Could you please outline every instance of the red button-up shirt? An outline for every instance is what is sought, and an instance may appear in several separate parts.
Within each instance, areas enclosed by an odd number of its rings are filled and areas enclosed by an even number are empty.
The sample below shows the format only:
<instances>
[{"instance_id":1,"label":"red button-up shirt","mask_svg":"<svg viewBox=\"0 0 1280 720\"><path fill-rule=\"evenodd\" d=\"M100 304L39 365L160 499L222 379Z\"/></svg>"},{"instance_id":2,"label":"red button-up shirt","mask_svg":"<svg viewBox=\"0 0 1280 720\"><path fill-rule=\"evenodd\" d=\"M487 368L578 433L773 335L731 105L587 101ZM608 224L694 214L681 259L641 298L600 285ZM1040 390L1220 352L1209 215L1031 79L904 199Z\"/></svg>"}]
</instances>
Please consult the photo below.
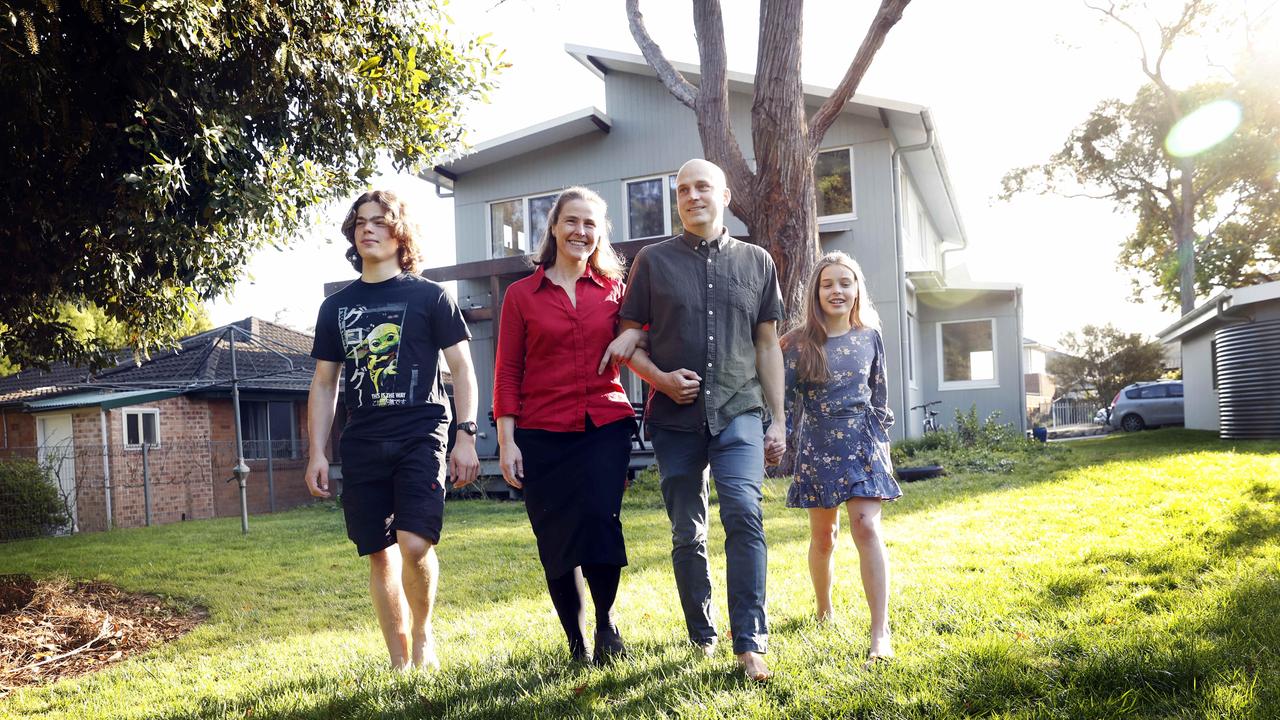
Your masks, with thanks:
<instances>
[{"instance_id":1,"label":"red button-up shirt","mask_svg":"<svg viewBox=\"0 0 1280 720\"><path fill-rule=\"evenodd\" d=\"M590 268L575 284L576 308L564 290L548 279L540 266L533 274L510 285L503 300L495 364L494 417L515 416L517 427L562 432L583 432L587 415L597 427L633 416L633 409L619 381L619 369L610 367L604 374L597 374L597 367L609 343L615 338L624 283L600 275Z\"/></svg>"}]
</instances>

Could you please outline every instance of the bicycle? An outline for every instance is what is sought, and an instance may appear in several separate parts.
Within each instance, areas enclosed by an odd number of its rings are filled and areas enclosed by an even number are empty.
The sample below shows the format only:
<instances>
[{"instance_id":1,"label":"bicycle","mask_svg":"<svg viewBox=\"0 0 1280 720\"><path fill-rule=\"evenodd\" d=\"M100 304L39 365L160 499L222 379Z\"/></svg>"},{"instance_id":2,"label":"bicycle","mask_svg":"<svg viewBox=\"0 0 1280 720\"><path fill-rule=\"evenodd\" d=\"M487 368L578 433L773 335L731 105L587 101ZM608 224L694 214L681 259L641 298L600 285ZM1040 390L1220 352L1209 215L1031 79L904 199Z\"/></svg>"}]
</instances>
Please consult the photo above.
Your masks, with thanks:
<instances>
[{"instance_id":1,"label":"bicycle","mask_svg":"<svg viewBox=\"0 0 1280 720\"><path fill-rule=\"evenodd\" d=\"M939 431L940 427L936 419L940 412L928 409L932 406L940 405L943 401L933 401L924 404L911 407L910 410L922 409L924 411L923 426L923 432L926 433Z\"/></svg>"}]
</instances>

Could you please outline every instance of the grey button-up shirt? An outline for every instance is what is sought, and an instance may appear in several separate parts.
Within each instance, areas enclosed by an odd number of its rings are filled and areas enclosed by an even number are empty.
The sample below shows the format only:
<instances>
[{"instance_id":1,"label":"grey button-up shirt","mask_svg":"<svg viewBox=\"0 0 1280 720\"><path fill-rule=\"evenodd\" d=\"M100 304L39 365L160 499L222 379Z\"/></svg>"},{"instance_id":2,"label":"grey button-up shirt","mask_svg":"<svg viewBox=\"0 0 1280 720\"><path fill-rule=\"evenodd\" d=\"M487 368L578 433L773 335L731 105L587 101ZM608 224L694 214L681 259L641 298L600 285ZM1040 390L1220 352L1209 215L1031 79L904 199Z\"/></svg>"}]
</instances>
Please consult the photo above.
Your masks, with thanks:
<instances>
[{"instance_id":1,"label":"grey button-up shirt","mask_svg":"<svg viewBox=\"0 0 1280 720\"><path fill-rule=\"evenodd\" d=\"M686 431L700 431L705 425L711 434L718 434L739 414L766 409L756 366L754 334L756 324L783 319L783 309L775 265L766 250L723 234L711 241L686 233L641 249L636 258L628 279L626 296L619 317L649 326L648 352L653 363L664 372L684 368L697 372L702 379L697 401L689 405L679 405L662 393L651 392L646 417L656 427Z\"/></svg>"}]
</instances>

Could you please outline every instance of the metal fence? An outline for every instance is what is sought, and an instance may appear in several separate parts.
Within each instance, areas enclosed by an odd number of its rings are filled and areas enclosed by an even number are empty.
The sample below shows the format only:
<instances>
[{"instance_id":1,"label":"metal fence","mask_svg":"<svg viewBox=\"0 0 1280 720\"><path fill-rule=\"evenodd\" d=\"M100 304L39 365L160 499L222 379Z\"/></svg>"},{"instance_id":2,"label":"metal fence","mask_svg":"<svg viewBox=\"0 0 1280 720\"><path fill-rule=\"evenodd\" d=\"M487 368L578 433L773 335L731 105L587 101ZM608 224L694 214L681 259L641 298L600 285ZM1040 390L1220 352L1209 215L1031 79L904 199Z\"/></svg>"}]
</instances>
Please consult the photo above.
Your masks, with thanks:
<instances>
[{"instance_id":1,"label":"metal fence","mask_svg":"<svg viewBox=\"0 0 1280 720\"><path fill-rule=\"evenodd\" d=\"M0 449L0 542L26 537L162 524L200 518L238 516L241 510L240 491L232 472L238 460L234 441L167 440L160 444L119 445L78 447L68 444ZM249 467L247 501L249 513L273 512L312 501L303 481L308 449L305 437L245 444L246 463Z\"/></svg>"},{"instance_id":2,"label":"metal fence","mask_svg":"<svg viewBox=\"0 0 1280 720\"><path fill-rule=\"evenodd\" d=\"M1049 418L1051 426L1060 426L1092 423L1097 412L1101 407L1099 403L1062 398L1052 403Z\"/></svg>"}]
</instances>

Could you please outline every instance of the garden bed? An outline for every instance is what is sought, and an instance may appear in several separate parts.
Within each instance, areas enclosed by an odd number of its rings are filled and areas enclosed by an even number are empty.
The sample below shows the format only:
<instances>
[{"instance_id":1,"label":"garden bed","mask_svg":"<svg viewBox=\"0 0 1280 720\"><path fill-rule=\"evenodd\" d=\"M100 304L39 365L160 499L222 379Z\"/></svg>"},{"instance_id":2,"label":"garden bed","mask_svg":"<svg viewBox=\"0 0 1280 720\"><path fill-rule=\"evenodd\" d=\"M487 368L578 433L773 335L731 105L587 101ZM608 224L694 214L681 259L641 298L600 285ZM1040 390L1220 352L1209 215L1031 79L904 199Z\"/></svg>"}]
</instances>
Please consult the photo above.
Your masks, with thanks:
<instances>
[{"instance_id":1,"label":"garden bed","mask_svg":"<svg viewBox=\"0 0 1280 720\"><path fill-rule=\"evenodd\" d=\"M155 595L129 593L103 582L71 582L59 579L35 580L26 575L0 575L0 698L20 686L52 682L61 678L92 672L185 634L208 616L201 607L183 613Z\"/></svg>"}]
</instances>

